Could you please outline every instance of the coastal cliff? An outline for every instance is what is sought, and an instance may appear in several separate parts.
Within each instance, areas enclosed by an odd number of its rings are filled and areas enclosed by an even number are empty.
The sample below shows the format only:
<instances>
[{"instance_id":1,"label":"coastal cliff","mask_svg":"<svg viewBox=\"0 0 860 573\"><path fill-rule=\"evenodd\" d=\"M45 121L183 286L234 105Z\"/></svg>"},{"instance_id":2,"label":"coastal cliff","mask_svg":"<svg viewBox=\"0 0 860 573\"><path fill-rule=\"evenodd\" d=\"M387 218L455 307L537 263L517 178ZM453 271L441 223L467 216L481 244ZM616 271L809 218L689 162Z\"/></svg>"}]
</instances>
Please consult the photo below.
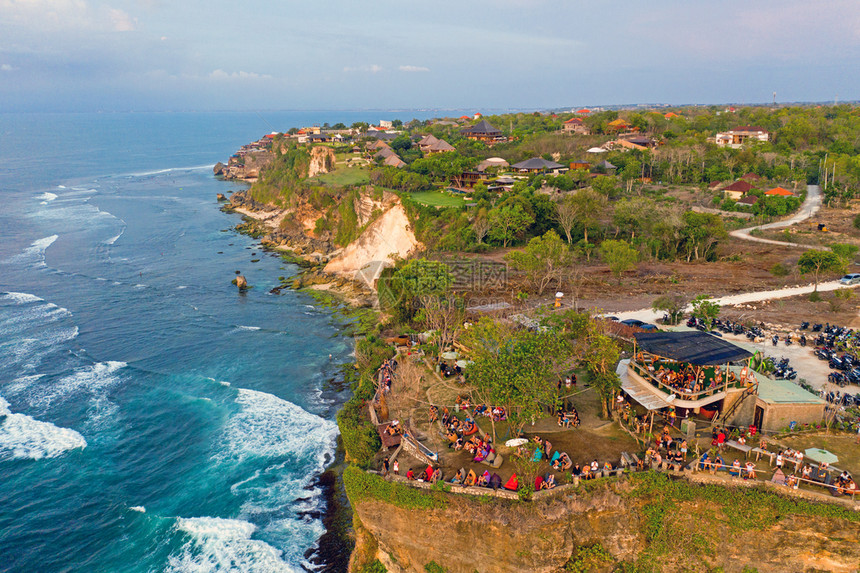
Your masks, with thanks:
<instances>
[{"instance_id":1,"label":"coastal cliff","mask_svg":"<svg viewBox=\"0 0 860 573\"><path fill-rule=\"evenodd\" d=\"M358 542L350 570L361 571L363 561L377 559L391 572L423 572L431 562L450 572L667 571L784 572L816 571L855 572L860 564L860 526L856 512L839 507L785 498L769 491L724 485L697 484L656 474L639 474L619 480L604 480L531 502L490 499L432 491L402 492L407 486L385 482L380 477L352 468L343 476L358 523Z\"/></svg>"}]
</instances>

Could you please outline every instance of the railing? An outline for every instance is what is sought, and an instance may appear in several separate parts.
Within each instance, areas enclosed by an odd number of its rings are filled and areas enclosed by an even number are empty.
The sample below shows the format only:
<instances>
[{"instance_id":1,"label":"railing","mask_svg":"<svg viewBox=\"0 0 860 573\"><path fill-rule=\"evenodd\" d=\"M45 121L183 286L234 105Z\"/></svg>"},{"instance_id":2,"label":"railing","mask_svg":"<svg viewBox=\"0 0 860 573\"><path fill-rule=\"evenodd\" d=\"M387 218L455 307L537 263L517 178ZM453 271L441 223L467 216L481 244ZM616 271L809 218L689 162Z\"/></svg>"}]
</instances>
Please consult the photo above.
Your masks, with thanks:
<instances>
[{"instance_id":1,"label":"railing","mask_svg":"<svg viewBox=\"0 0 860 573\"><path fill-rule=\"evenodd\" d=\"M727 385L723 383L698 392L689 392L685 390L675 388L661 381L645 367L634 361L630 361L630 365L636 373L647 380L653 385L668 395L675 394L678 399L692 401L711 396L716 394L728 388L742 388L746 385L738 381L732 382Z\"/></svg>"}]
</instances>

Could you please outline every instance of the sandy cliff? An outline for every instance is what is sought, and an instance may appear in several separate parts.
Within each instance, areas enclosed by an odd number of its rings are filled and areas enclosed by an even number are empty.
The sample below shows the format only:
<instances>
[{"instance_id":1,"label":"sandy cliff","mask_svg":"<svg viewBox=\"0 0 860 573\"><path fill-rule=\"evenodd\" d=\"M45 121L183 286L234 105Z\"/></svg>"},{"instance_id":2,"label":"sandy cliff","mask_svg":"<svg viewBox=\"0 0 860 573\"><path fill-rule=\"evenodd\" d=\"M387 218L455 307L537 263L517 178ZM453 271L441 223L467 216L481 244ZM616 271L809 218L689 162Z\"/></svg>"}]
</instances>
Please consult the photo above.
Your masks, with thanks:
<instances>
[{"instance_id":1,"label":"sandy cliff","mask_svg":"<svg viewBox=\"0 0 860 573\"><path fill-rule=\"evenodd\" d=\"M404 258L420 245L411 229L403 206L397 201L365 229L360 236L329 261L325 268L325 272L353 276L370 265L380 266L391 263L392 256Z\"/></svg>"},{"instance_id":2,"label":"sandy cliff","mask_svg":"<svg viewBox=\"0 0 860 573\"><path fill-rule=\"evenodd\" d=\"M686 499L655 502L655 495L638 495L629 481L602 484L590 492L581 490L552 498L526 503L499 500L481 501L470 497L427 493L445 497L439 508L399 508L397 502L367 497L350 500L361 523L358 540L372 543L357 547L356 555L379 558L392 573L425 572L425 565L433 561L452 573L562 572L565 564L598 545L601 557L586 559L577 570L615 572L622 563L638 562L643 571L720 571L741 573L746 566L761 573L832 571L848 573L857 571L860 564L860 523L823 512L810 515L797 510L793 503L768 494L738 492L728 488L696 490Z\"/></svg>"}]
</instances>

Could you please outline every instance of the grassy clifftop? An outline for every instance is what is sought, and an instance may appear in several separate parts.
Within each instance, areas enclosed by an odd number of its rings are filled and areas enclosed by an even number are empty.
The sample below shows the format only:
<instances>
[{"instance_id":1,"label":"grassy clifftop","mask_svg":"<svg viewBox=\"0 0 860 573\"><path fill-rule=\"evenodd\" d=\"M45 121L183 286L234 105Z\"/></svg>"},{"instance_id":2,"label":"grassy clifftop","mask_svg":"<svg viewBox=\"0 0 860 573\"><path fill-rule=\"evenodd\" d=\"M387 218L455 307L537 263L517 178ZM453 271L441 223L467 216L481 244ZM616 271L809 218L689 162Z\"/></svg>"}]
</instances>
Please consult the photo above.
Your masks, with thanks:
<instances>
[{"instance_id":1,"label":"grassy clifftop","mask_svg":"<svg viewBox=\"0 0 860 573\"><path fill-rule=\"evenodd\" d=\"M766 490L695 484L656 473L633 474L622 480L599 480L554 498L525 503L422 491L388 482L353 467L343 474L346 488L360 525L376 544L375 553L359 547L356 554L380 558L389 571L426 571L428 565L442 571L608 571L638 572L679 571L772 572L793 571L856 571L860 563L860 514L838 506L791 499Z\"/></svg>"}]
</instances>

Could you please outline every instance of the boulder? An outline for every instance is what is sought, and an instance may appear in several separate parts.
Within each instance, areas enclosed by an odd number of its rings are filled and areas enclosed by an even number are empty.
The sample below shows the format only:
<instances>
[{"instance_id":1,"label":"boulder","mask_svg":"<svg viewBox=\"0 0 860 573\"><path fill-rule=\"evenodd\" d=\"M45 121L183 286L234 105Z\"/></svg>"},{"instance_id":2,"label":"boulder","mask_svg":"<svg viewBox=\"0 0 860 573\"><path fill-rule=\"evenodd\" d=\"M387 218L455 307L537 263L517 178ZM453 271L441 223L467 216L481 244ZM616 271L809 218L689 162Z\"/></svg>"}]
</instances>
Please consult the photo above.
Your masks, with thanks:
<instances>
[{"instance_id":1,"label":"boulder","mask_svg":"<svg viewBox=\"0 0 860 573\"><path fill-rule=\"evenodd\" d=\"M216 196L217 201L222 202L227 200L226 196L224 194L220 193L219 192Z\"/></svg>"},{"instance_id":2,"label":"boulder","mask_svg":"<svg viewBox=\"0 0 860 573\"><path fill-rule=\"evenodd\" d=\"M220 162L217 162L213 168L213 171L215 175L219 175L223 174L225 169L225 165Z\"/></svg>"},{"instance_id":3,"label":"boulder","mask_svg":"<svg viewBox=\"0 0 860 573\"><path fill-rule=\"evenodd\" d=\"M246 279L243 275L237 275L235 279L235 283L239 290L246 290L248 287Z\"/></svg>"}]
</instances>

